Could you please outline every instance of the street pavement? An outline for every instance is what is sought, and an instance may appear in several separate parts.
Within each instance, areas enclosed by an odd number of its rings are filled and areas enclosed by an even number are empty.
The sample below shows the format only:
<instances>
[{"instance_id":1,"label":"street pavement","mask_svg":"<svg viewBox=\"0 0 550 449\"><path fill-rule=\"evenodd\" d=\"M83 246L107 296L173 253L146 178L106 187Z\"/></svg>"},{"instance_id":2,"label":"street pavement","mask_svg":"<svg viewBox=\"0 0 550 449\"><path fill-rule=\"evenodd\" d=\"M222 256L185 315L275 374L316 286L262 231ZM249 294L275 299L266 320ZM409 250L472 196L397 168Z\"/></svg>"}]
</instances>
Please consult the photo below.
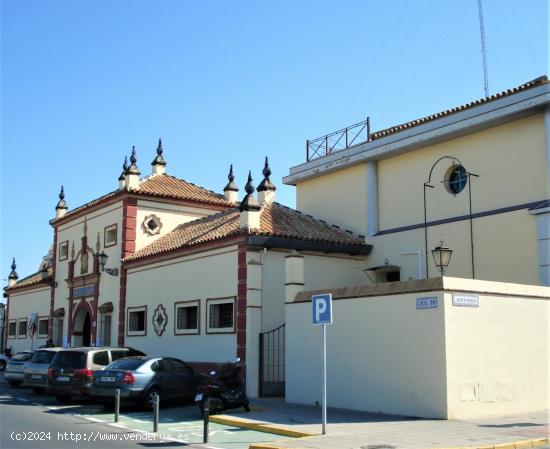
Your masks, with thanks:
<instances>
[{"instance_id":1,"label":"street pavement","mask_svg":"<svg viewBox=\"0 0 550 449\"><path fill-rule=\"evenodd\" d=\"M237 410L227 412L225 416L245 425L250 422L288 429L313 435L303 438L282 438L274 444L265 445L257 444L251 448L271 447L288 448L354 449L416 449L481 447L516 444L522 442L519 447L548 446L549 430L549 411L544 411L499 418L492 418L458 421L422 419L329 408L327 414L327 435L321 435L321 407L285 403L283 400L261 399L252 402L259 409L252 416Z\"/></svg>"},{"instance_id":2,"label":"street pavement","mask_svg":"<svg viewBox=\"0 0 550 449\"><path fill-rule=\"evenodd\" d=\"M521 448L535 446L550 449L548 411L498 418L463 421L430 420L328 408L327 435L321 435L321 412L319 407L289 404L282 400L262 399L252 401L253 413L247 413L239 409L214 417L218 422L209 424L209 444L202 444L203 424L198 408L193 405L161 408L159 431L153 435L153 414L134 407L122 408L119 423L114 423L114 413L88 400L76 400L68 404L62 404L49 395L36 395L30 389L9 387L0 373L0 445L1 449L24 448L77 448L120 449L156 447L189 447L209 449L311 448L328 449L380 449L493 448L498 444L503 449ZM293 432L311 435L301 438L288 438Z\"/></svg>"},{"instance_id":3,"label":"street pavement","mask_svg":"<svg viewBox=\"0 0 550 449\"><path fill-rule=\"evenodd\" d=\"M161 408L158 433L153 433L153 413L143 411L136 407L122 407L119 423L114 423L114 414L102 406L81 398L66 404L59 403L56 399L48 395L38 395L25 388L14 388L4 381L3 372L0 376L0 449L68 448L121 449L152 447L194 447L220 449L247 449L251 444L272 442L278 439L277 435L213 423L209 423L209 444L203 444L203 422L198 408L193 405Z\"/></svg>"}]
</instances>

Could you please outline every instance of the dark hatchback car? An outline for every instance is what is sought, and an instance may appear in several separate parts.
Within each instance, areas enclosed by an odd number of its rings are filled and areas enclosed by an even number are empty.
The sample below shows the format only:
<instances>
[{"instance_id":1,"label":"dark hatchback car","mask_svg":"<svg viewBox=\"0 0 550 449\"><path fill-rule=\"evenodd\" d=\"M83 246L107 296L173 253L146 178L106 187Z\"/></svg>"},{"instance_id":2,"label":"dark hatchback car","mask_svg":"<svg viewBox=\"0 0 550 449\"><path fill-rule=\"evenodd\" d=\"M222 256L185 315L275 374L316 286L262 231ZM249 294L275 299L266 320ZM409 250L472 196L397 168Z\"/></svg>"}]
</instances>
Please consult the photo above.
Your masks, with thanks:
<instances>
[{"instance_id":1,"label":"dark hatchback car","mask_svg":"<svg viewBox=\"0 0 550 449\"><path fill-rule=\"evenodd\" d=\"M58 352L53 359L48 370L48 391L53 394L59 401L66 402L76 395L83 395L89 397L91 394L91 389L92 379L94 372L100 370L114 361L129 356L144 355L144 353L131 348L112 348L85 347L66 349Z\"/></svg>"},{"instance_id":2,"label":"dark hatchback car","mask_svg":"<svg viewBox=\"0 0 550 449\"><path fill-rule=\"evenodd\" d=\"M116 389L120 389L121 400L128 402L138 402L151 409L157 395L161 404L171 401L191 402L198 387L208 380L208 376L195 370L184 362L178 359L165 357L128 357L114 362L102 370L95 373L93 378L92 395L94 399L103 402L112 402Z\"/></svg>"}]
</instances>

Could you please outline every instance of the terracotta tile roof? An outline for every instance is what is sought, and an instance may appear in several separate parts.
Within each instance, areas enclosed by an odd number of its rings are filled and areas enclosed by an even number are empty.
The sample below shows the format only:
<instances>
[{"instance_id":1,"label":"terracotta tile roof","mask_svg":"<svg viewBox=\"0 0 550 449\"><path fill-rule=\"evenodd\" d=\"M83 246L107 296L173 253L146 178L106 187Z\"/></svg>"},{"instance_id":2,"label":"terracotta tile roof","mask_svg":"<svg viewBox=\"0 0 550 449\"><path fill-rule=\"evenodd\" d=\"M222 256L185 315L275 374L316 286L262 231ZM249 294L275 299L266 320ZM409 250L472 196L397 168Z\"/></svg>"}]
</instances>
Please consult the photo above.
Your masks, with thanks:
<instances>
[{"instance_id":1,"label":"terracotta tile roof","mask_svg":"<svg viewBox=\"0 0 550 449\"><path fill-rule=\"evenodd\" d=\"M224 196L189 182L166 174L143 178L140 182L139 189L130 189L129 191L135 193L197 201L205 203L221 205L231 205Z\"/></svg>"},{"instance_id":2,"label":"terracotta tile roof","mask_svg":"<svg viewBox=\"0 0 550 449\"><path fill-rule=\"evenodd\" d=\"M261 212L260 229L250 231L249 235L280 237L318 242L334 243L353 246L361 246L365 245L364 237L304 214L280 204L276 203L263 207ZM231 209L180 225L172 231L146 247L125 258L124 261L130 261L198 244L222 239L239 234L241 231L239 221L240 212L236 207Z\"/></svg>"},{"instance_id":3,"label":"terracotta tile roof","mask_svg":"<svg viewBox=\"0 0 550 449\"><path fill-rule=\"evenodd\" d=\"M40 284L48 282L52 279L53 270L51 266L45 271L40 271L19 280L18 280L16 284L11 287L6 288L6 290L10 290L15 289L22 287L26 287L34 285L38 286Z\"/></svg>"},{"instance_id":4,"label":"terracotta tile roof","mask_svg":"<svg viewBox=\"0 0 550 449\"><path fill-rule=\"evenodd\" d=\"M234 205L227 201L224 196L189 182L164 173L163 175L152 176L141 179L139 188L135 189L130 189L129 192L137 194L194 201L215 205L228 206ZM64 220L84 210L92 208L97 205L122 194L127 190L115 190L67 212L62 218L49 220L51 225L59 221Z\"/></svg>"},{"instance_id":5,"label":"terracotta tile roof","mask_svg":"<svg viewBox=\"0 0 550 449\"><path fill-rule=\"evenodd\" d=\"M541 76L522 85L474 101L454 108L443 111L421 118L417 119L379 131L370 134L370 139L374 140L403 131L422 124L472 108L522 91L548 83L548 76Z\"/></svg>"}]
</instances>

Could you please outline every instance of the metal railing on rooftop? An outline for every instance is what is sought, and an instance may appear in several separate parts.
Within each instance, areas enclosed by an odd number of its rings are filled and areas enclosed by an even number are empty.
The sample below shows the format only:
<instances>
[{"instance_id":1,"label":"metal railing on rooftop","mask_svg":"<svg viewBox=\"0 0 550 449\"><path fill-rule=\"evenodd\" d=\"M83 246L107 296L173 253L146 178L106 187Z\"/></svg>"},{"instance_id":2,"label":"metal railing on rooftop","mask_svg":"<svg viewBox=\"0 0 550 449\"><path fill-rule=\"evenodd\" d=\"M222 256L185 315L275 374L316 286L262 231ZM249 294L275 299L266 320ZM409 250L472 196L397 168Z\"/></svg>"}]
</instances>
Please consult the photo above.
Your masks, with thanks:
<instances>
[{"instance_id":1,"label":"metal railing on rooftop","mask_svg":"<svg viewBox=\"0 0 550 449\"><path fill-rule=\"evenodd\" d=\"M306 141L306 161L308 162L314 159L331 154L335 152L344 150L356 145L369 141L370 137L370 116L364 121L360 122L345 128L315 139Z\"/></svg>"}]
</instances>

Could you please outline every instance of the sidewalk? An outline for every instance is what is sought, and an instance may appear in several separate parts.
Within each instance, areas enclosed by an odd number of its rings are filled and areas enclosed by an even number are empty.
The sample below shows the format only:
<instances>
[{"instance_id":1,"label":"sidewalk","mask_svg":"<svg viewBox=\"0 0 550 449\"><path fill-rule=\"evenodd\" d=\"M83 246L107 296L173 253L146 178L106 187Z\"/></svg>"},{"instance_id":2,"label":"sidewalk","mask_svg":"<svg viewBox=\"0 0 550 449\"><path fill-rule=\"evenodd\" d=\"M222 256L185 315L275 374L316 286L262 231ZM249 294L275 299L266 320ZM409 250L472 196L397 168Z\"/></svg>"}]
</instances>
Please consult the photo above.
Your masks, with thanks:
<instances>
[{"instance_id":1,"label":"sidewalk","mask_svg":"<svg viewBox=\"0 0 550 449\"><path fill-rule=\"evenodd\" d=\"M285 436L275 443L251 445L250 448L312 448L335 449L376 449L492 447L500 445L501 449L543 446L550 446L549 437L549 411L499 418L492 418L463 421L450 421L421 419L335 409L327 409L327 435L321 435L321 409L317 407L292 404L288 404L281 400L261 399L253 401L253 412L249 413L239 410L231 411L225 415L212 416L212 421L260 430L275 432ZM305 435L312 435L299 438L288 438L288 436L298 436L294 432Z\"/></svg>"}]
</instances>

